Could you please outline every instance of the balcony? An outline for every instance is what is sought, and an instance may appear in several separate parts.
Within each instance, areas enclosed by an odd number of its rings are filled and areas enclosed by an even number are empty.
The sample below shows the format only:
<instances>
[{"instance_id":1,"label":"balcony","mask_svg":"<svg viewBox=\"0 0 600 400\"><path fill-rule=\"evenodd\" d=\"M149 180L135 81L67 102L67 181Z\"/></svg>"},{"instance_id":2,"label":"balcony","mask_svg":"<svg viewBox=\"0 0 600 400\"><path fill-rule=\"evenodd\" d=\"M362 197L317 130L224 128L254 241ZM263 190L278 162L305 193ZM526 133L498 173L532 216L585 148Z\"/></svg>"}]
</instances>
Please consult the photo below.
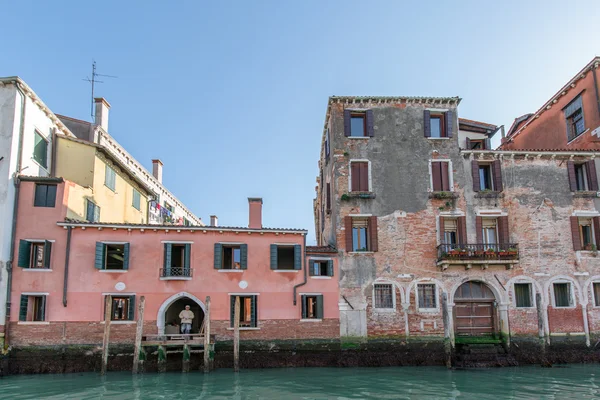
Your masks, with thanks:
<instances>
[{"instance_id":1,"label":"balcony","mask_svg":"<svg viewBox=\"0 0 600 400\"><path fill-rule=\"evenodd\" d=\"M518 244L514 243L505 243L503 244L442 244L438 246L438 258L437 265L446 270L449 266L458 265L463 266L467 269L471 269L473 265L477 265L486 270L491 265L503 265L508 269L512 269L514 265L519 262L519 257Z\"/></svg>"},{"instance_id":2,"label":"balcony","mask_svg":"<svg viewBox=\"0 0 600 400\"><path fill-rule=\"evenodd\" d=\"M169 268L161 268L159 274L160 280L191 280L193 273L193 269L190 268L173 267Z\"/></svg>"}]
</instances>

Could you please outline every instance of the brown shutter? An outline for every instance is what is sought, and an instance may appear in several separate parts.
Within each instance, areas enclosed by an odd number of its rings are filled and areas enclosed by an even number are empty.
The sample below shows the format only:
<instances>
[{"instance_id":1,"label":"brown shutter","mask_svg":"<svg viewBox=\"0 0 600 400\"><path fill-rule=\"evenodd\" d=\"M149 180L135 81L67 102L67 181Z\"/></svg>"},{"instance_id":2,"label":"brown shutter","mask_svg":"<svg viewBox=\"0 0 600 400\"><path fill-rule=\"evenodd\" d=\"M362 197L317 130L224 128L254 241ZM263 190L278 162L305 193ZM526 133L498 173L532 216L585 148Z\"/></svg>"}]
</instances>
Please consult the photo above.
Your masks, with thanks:
<instances>
[{"instance_id":1,"label":"brown shutter","mask_svg":"<svg viewBox=\"0 0 600 400\"><path fill-rule=\"evenodd\" d=\"M360 190L360 163L355 162L351 162L351 192L355 192Z\"/></svg>"},{"instance_id":2,"label":"brown shutter","mask_svg":"<svg viewBox=\"0 0 600 400\"><path fill-rule=\"evenodd\" d=\"M351 135L351 125L350 127L351 119L351 114L350 110L344 110L344 134L347 138L348 137Z\"/></svg>"},{"instance_id":3,"label":"brown shutter","mask_svg":"<svg viewBox=\"0 0 600 400\"><path fill-rule=\"evenodd\" d=\"M567 162L568 176L570 186L570 190L573 192L577 191L577 183L575 171L575 166L573 161L569 161Z\"/></svg>"},{"instance_id":4,"label":"brown shutter","mask_svg":"<svg viewBox=\"0 0 600 400\"><path fill-rule=\"evenodd\" d=\"M430 111L428 110L424 110L424 136L426 137L430 137L431 135L430 116Z\"/></svg>"},{"instance_id":5,"label":"brown shutter","mask_svg":"<svg viewBox=\"0 0 600 400\"><path fill-rule=\"evenodd\" d=\"M483 148L487 150L491 150L491 141L490 139L486 139L484 140L484 144Z\"/></svg>"},{"instance_id":6,"label":"brown shutter","mask_svg":"<svg viewBox=\"0 0 600 400\"><path fill-rule=\"evenodd\" d=\"M588 189L591 191L598 191L598 185L596 169L595 163L593 160L586 162L586 167L588 182Z\"/></svg>"},{"instance_id":7,"label":"brown shutter","mask_svg":"<svg viewBox=\"0 0 600 400\"><path fill-rule=\"evenodd\" d=\"M373 217L369 217L368 223L369 245L369 250L374 252L378 251L378 242L377 221L377 217L375 216L371 216Z\"/></svg>"},{"instance_id":8,"label":"brown shutter","mask_svg":"<svg viewBox=\"0 0 600 400\"><path fill-rule=\"evenodd\" d=\"M453 137L453 131L454 113L451 111L447 111L445 114L445 123L446 137L451 138Z\"/></svg>"},{"instance_id":9,"label":"brown shutter","mask_svg":"<svg viewBox=\"0 0 600 400\"><path fill-rule=\"evenodd\" d=\"M477 244L483 244L483 240L482 223L482 217L478 216L476 218L476 230Z\"/></svg>"},{"instance_id":10,"label":"brown shutter","mask_svg":"<svg viewBox=\"0 0 600 400\"><path fill-rule=\"evenodd\" d=\"M504 191L503 190L503 183L502 176L501 161L499 160L495 160L492 164L494 184L494 190L498 192Z\"/></svg>"},{"instance_id":11,"label":"brown shutter","mask_svg":"<svg viewBox=\"0 0 600 400\"><path fill-rule=\"evenodd\" d=\"M570 216L571 226L571 230L573 243L573 247L575 251L578 251L582 249L581 240L579 229L579 222L578 217L572 216L571 218Z\"/></svg>"},{"instance_id":12,"label":"brown shutter","mask_svg":"<svg viewBox=\"0 0 600 400\"><path fill-rule=\"evenodd\" d=\"M327 183L326 186L326 192L327 190L326 197L326 206L328 213L331 209L331 190L330 183Z\"/></svg>"},{"instance_id":13,"label":"brown shutter","mask_svg":"<svg viewBox=\"0 0 600 400\"><path fill-rule=\"evenodd\" d=\"M444 217L440 216L439 219L439 238L440 244L444 244L445 242L445 221Z\"/></svg>"},{"instance_id":14,"label":"brown shutter","mask_svg":"<svg viewBox=\"0 0 600 400\"><path fill-rule=\"evenodd\" d=\"M600 249L600 217L594 217L593 220L593 225L594 233L595 237L596 249Z\"/></svg>"},{"instance_id":15,"label":"brown shutter","mask_svg":"<svg viewBox=\"0 0 600 400\"><path fill-rule=\"evenodd\" d=\"M369 191L369 186L368 179L369 175L368 170L368 163L366 162L362 162L359 164L360 170L360 179L359 190L365 192Z\"/></svg>"},{"instance_id":16,"label":"brown shutter","mask_svg":"<svg viewBox=\"0 0 600 400\"><path fill-rule=\"evenodd\" d=\"M450 191L449 169L449 163L447 162L441 162L441 186L443 191Z\"/></svg>"},{"instance_id":17,"label":"brown shutter","mask_svg":"<svg viewBox=\"0 0 600 400\"><path fill-rule=\"evenodd\" d=\"M372 137L374 136L374 121L373 110L367 110L366 112L366 116L367 136Z\"/></svg>"},{"instance_id":18,"label":"brown shutter","mask_svg":"<svg viewBox=\"0 0 600 400\"><path fill-rule=\"evenodd\" d=\"M432 175L433 191L435 192L442 191L442 180L441 173L440 162L433 162L431 163Z\"/></svg>"},{"instance_id":19,"label":"brown shutter","mask_svg":"<svg viewBox=\"0 0 600 400\"><path fill-rule=\"evenodd\" d=\"M497 221L499 238L500 244L507 244L510 242L508 224L508 217L506 216L500 216L502 217L498 217Z\"/></svg>"},{"instance_id":20,"label":"brown shutter","mask_svg":"<svg viewBox=\"0 0 600 400\"><path fill-rule=\"evenodd\" d=\"M471 145L470 140L469 138L466 138L466 149L469 150L471 149Z\"/></svg>"},{"instance_id":21,"label":"brown shutter","mask_svg":"<svg viewBox=\"0 0 600 400\"><path fill-rule=\"evenodd\" d=\"M457 239L458 243L462 245L467 244L467 240L466 221L466 217L462 216L457 218Z\"/></svg>"},{"instance_id":22,"label":"brown shutter","mask_svg":"<svg viewBox=\"0 0 600 400\"><path fill-rule=\"evenodd\" d=\"M473 190L476 192L480 191L480 185L479 166L478 161L474 160L472 162L472 172L473 186Z\"/></svg>"},{"instance_id":23,"label":"brown shutter","mask_svg":"<svg viewBox=\"0 0 600 400\"><path fill-rule=\"evenodd\" d=\"M352 229L352 217L348 216L344 217L345 223L345 238L346 252L350 252L353 251Z\"/></svg>"}]
</instances>

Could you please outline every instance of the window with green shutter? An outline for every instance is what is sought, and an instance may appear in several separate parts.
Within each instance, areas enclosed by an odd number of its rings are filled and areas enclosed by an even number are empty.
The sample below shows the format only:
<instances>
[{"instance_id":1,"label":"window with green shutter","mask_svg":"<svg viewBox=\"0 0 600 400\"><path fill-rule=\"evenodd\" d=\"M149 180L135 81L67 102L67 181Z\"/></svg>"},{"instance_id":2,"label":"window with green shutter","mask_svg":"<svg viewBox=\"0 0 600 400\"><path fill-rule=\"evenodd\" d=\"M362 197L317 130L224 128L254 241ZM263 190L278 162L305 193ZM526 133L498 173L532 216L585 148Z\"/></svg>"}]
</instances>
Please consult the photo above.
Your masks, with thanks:
<instances>
[{"instance_id":1,"label":"window with green shutter","mask_svg":"<svg viewBox=\"0 0 600 400\"><path fill-rule=\"evenodd\" d=\"M110 243L96 242L95 268L101 270L129 270L129 261L130 247L129 243Z\"/></svg>"},{"instance_id":2,"label":"window with green shutter","mask_svg":"<svg viewBox=\"0 0 600 400\"><path fill-rule=\"evenodd\" d=\"M42 241L38 242L36 241L20 240L19 245L19 251L17 265L22 268L43 269L49 269L51 266L51 254L52 242L48 241Z\"/></svg>"},{"instance_id":3,"label":"window with green shutter","mask_svg":"<svg viewBox=\"0 0 600 400\"><path fill-rule=\"evenodd\" d=\"M257 295L240 295L240 302L239 325L242 328L257 328ZM230 327L234 327L235 303L236 296L232 295L230 298Z\"/></svg>"},{"instance_id":4,"label":"window with green shutter","mask_svg":"<svg viewBox=\"0 0 600 400\"><path fill-rule=\"evenodd\" d=\"M35 186L34 207L55 207L57 189L57 185L37 184Z\"/></svg>"},{"instance_id":5,"label":"window with green shutter","mask_svg":"<svg viewBox=\"0 0 600 400\"><path fill-rule=\"evenodd\" d=\"M20 299L19 320L20 321L40 322L46 320L46 295L32 295L22 294Z\"/></svg>"},{"instance_id":6,"label":"window with green shutter","mask_svg":"<svg viewBox=\"0 0 600 400\"><path fill-rule=\"evenodd\" d=\"M135 295L130 295L128 296L113 296L111 304L111 321L130 321L134 320L135 310Z\"/></svg>"},{"instance_id":7,"label":"window with green shutter","mask_svg":"<svg viewBox=\"0 0 600 400\"><path fill-rule=\"evenodd\" d=\"M214 264L214 269L233 270L243 270L247 269L247 262L248 256L247 254L248 248L247 244L227 244L215 243Z\"/></svg>"},{"instance_id":8,"label":"window with green shutter","mask_svg":"<svg viewBox=\"0 0 600 400\"><path fill-rule=\"evenodd\" d=\"M133 194L132 205L135 209L140 210L141 210L141 193L137 190L135 188L131 190L133 190Z\"/></svg>"},{"instance_id":9,"label":"window with green shutter","mask_svg":"<svg viewBox=\"0 0 600 400\"><path fill-rule=\"evenodd\" d=\"M105 165L105 185L114 192L116 189L116 174L115 170L110 167L109 165Z\"/></svg>"},{"instance_id":10,"label":"window with green shutter","mask_svg":"<svg viewBox=\"0 0 600 400\"><path fill-rule=\"evenodd\" d=\"M309 276L321 276L330 277L334 275L333 266L333 260L309 260Z\"/></svg>"},{"instance_id":11,"label":"window with green shutter","mask_svg":"<svg viewBox=\"0 0 600 400\"><path fill-rule=\"evenodd\" d=\"M35 131L34 136L35 134L34 141L34 149L33 158L38 164L44 168L48 168L48 142L39 132Z\"/></svg>"},{"instance_id":12,"label":"window with green shutter","mask_svg":"<svg viewBox=\"0 0 600 400\"><path fill-rule=\"evenodd\" d=\"M271 269L276 270L300 270L302 265L302 249L301 245L279 245L273 244L270 246L271 254Z\"/></svg>"},{"instance_id":13,"label":"window with green shutter","mask_svg":"<svg viewBox=\"0 0 600 400\"><path fill-rule=\"evenodd\" d=\"M161 278L192 278L191 259L191 244L187 243L164 243L164 252L163 267L160 273Z\"/></svg>"},{"instance_id":14,"label":"window with green shutter","mask_svg":"<svg viewBox=\"0 0 600 400\"><path fill-rule=\"evenodd\" d=\"M100 207L96 205L92 200L86 199L86 221L91 222L99 222L100 212Z\"/></svg>"},{"instance_id":15,"label":"window with green shutter","mask_svg":"<svg viewBox=\"0 0 600 400\"><path fill-rule=\"evenodd\" d=\"M323 296L315 294L315 295L301 295L302 311L302 319L323 319Z\"/></svg>"}]
</instances>

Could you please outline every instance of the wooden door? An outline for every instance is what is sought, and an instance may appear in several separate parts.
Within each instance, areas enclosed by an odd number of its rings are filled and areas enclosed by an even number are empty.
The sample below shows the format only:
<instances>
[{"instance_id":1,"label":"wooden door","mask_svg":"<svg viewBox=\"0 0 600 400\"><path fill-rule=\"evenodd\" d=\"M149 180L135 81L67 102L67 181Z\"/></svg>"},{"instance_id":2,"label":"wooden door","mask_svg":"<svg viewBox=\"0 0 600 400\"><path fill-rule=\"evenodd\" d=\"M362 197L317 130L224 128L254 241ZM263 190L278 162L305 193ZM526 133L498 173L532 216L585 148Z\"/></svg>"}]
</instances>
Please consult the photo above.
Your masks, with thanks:
<instances>
[{"instance_id":1,"label":"wooden door","mask_svg":"<svg viewBox=\"0 0 600 400\"><path fill-rule=\"evenodd\" d=\"M479 301L466 301L464 302L456 302L454 307L455 313L455 328L457 336L479 336L484 335L486 336L495 334L494 307L494 303L489 301L485 302Z\"/></svg>"}]
</instances>

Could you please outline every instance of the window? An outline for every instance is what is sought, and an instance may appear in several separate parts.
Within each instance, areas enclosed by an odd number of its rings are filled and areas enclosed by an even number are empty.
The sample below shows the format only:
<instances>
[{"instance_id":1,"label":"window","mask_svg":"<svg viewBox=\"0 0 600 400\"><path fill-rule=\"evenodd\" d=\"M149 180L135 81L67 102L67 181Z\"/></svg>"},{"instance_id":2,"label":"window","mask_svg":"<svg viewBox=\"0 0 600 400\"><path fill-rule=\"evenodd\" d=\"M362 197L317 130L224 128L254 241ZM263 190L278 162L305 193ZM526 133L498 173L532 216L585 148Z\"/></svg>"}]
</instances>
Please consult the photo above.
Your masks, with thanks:
<instances>
[{"instance_id":1,"label":"window","mask_svg":"<svg viewBox=\"0 0 600 400\"><path fill-rule=\"evenodd\" d=\"M496 160L490 163L481 163L476 160L472 160L472 167L473 189L475 192L484 191L494 191L499 192L503 191L501 160Z\"/></svg>"},{"instance_id":2,"label":"window","mask_svg":"<svg viewBox=\"0 0 600 400\"><path fill-rule=\"evenodd\" d=\"M354 138L370 137L374 136L373 111L371 110L362 111L354 110L344 110L344 135L347 137L356 137Z\"/></svg>"},{"instance_id":3,"label":"window","mask_svg":"<svg viewBox=\"0 0 600 400\"><path fill-rule=\"evenodd\" d=\"M17 265L22 268L43 269L50 269L52 241L39 241L39 242L24 240L20 240L19 245L18 260Z\"/></svg>"},{"instance_id":4,"label":"window","mask_svg":"<svg viewBox=\"0 0 600 400\"><path fill-rule=\"evenodd\" d=\"M394 290L392 284L374 284L373 297L373 307L377 309L394 309Z\"/></svg>"},{"instance_id":5,"label":"window","mask_svg":"<svg viewBox=\"0 0 600 400\"><path fill-rule=\"evenodd\" d=\"M270 265L272 270L301 270L301 251L302 253L301 245L280 245L272 244L270 247L271 261Z\"/></svg>"},{"instance_id":6,"label":"window","mask_svg":"<svg viewBox=\"0 0 600 400\"><path fill-rule=\"evenodd\" d=\"M572 161L568 161L567 165L570 187L571 191L598 191L598 185L595 161L593 160L583 163L575 163Z\"/></svg>"},{"instance_id":7,"label":"window","mask_svg":"<svg viewBox=\"0 0 600 400\"><path fill-rule=\"evenodd\" d=\"M418 307L420 308L433 309L437 308L436 285L434 284L417 284L418 298Z\"/></svg>"},{"instance_id":8,"label":"window","mask_svg":"<svg viewBox=\"0 0 600 400\"><path fill-rule=\"evenodd\" d=\"M347 252L354 252L369 251L374 252L378 251L377 232L377 217L373 216L369 217L359 217L345 216L345 243Z\"/></svg>"},{"instance_id":9,"label":"window","mask_svg":"<svg viewBox=\"0 0 600 400\"><path fill-rule=\"evenodd\" d=\"M92 200L86 199L86 221L91 222L99 222L100 212L100 207L96 205Z\"/></svg>"},{"instance_id":10,"label":"window","mask_svg":"<svg viewBox=\"0 0 600 400\"><path fill-rule=\"evenodd\" d=\"M583 108L581 95L579 95L568 105L564 109L565 116L567 129L567 133L568 141L572 140L583 133L585 130L585 126Z\"/></svg>"},{"instance_id":11,"label":"window","mask_svg":"<svg viewBox=\"0 0 600 400\"><path fill-rule=\"evenodd\" d=\"M129 243L112 243L96 242L95 264L95 268L99 270L128 270L129 264Z\"/></svg>"},{"instance_id":12,"label":"window","mask_svg":"<svg viewBox=\"0 0 600 400\"><path fill-rule=\"evenodd\" d=\"M352 161L350 164L350 169L351 192L369 192L369 162L364 162Z\"/></svg>"},{"instance_id":13,"label":"window","mask_svg":"<svg viewBox=\"0 0 600 400\"><path fill-rule=\"evenodd\" d=\"M553 285L554 293L555 307L569 307L572 305L571 288L571 283L554 283Z\"/></svg>"},{"instance_id":14,"label":"window","mask_svg":"<svg viewBox=\"0 0 600 400\"><path fill-rule=\"evenodd\" d=\"M583 217L571 216L571 226L573 245L574 251L587 250L589 251L598 249L598 235L600 231L600 217Z\"/></svg>"},{"instance_id":15,"label":"window","mask_svg":"<svg viewBox=\"0 0 600 400\"><path fill-rule=\"evenodd\" d=\"M366 113L351 113L350 124L350 137L362 137L366 136L367 129L366 128Z\"/></svg>"},{"instance_id":16,"label":"window","mask_svg":"<svg viewBox=\"0 0 600 400\"><path fill-rule=\"evenodd\" d=\"M185 217L183 217L184 225L185 226L191 226L191 222Z\"/></svg>"},{"instance_id":17,"label":"window","mask_svg":"<svg viewBox=\"0 0 600 400\"><path fill-rule=\"evenodd\" d=\"M451 111L441 112L428 110L424 110L424 136L430 138L451 138L453 129L454 119L454 113Z\"/></svg>"},{"instance_id":18,"label":"window","mask_svg":"<svg viewBox=\"0 0 600 400\"><path fill-rule=\"evenodd\" d=\"M191 244L179 243L164 243L164 252L163 269L160 277L191 277L191 271L190 267L191 257Z\"/></svg>"},{"instance_id":19,"label":"window","mask_svg":"<svg viewBox=\"0 0 600 400\"><path fill-rule=\"evenodd\" d=\"M579 231L581 242L582 248L585 250L592 250L592 247L595 243L595 238L592 220L591 218L579 218Z\"/></svg>"},{"instance_id":20,"label":"window","mask_svg":"<svg viewBox=\"0 0 600 400\"><path fill-rule=\"evenodd\" d=\"M466 138L467 150L479 150L490 149L491 147L490 143L490 139L474 139Z\"/></svg>"},{"instance_id":21,"label":"window","mask_svg":"<svg viewBox=\"0 0 600 400\"><path fill-rule=\"evenodd\" d=\"M600 283L598 282L594 282L593 284L594 304L596 307L600 307Z\"/></svg>"},{"instance_id":22,"label":"window","mask_svg":"<svg viewBox=\"0 0 600 400\"><path fill-rule=\"evenodd\" d=\"M326 160L328 160L330 153L330 140L329 129L327 129L325 139L325 154Z\"/></svg>"},{"instance_id":23,"label":"window","mask_svg":"<svg viewBox=\"0 0 600 400\"><path fill-rule=\"evenodd\" d=\"M302 319L323 319L323 295L301 295L302 309Z\"/></svg>"},{"instance_id":24,"label":"window","mask_svg":"<svg viewBox=\"0 0 600 400\"><path fill-rule=\"evenodd\" d=\"M584 191L588 190L587 173L585 164L575 164L575 170L576 180L577 190L580 191Z\"/></svg>"},{"instance_id":25,"label":"window","mask_svg":"<svg viewBox=\"0 0 600 400\"><path fill-rule=\"evenodd\" d=\"M48 143L44 137L39 133L35 130L34 145L34 150L33 159L40 165L44 168L48 167L47 163L48 155Z\"/></svg>"},{"instance_id":26,"label":"window","mask_svg":"<svg viewBox=\"0 0 600 400\"><path fill-rule=\"evenodd\" d=\"M241 269L241 251L239 247L223 247L223 269Z\"/></svg>"},{"instance_id":27,"label":"window","mask_svg":"<svg viewBox=\"0 0 600 400\"><path fill-rule=\"evenodd\" d=\"M443 236L444 243L446 244L457 245L457 232L458 228L457 219L449 218L442 218L443 228L444 233Z\"/></svg>"},{"instance_id":28,"label":"window","mask_svg":"<svg viewBox=\"0 0 600 400\"><path fill-rule=\"evenodd\" d=\"M331 209L331 186L329 182L326 185L326 203L327 213L330 213Z\"/></svg>"},{"instance_id":29,"label":"window","mask_svg":"<svg viewBox=\"0 0 600 400\"><path fill-rule=\"evenodd\" d=\"M57 189L57 185L37 184L35 186L35 190L34 207L55 207L56 195Z\"/></svg>"},{"instance_id":30,"label":"window","mask_svg":"<svg viewBox=\"0 0 600 400\"><path fill-rule=\"evenodd\" d=\"M46 320L45 314L46 304L46 295L32 295L22 294L20 300L19 321L31 321L40 322Z\"/></svg>"},{"instance_id":31,"label":"window","mask_svg":"<svg viewBox=\"0 0 600 400\"><path fill-rule=\"evenodd\" d=\"M528 308L533 307L532 292L530 283L514 283L515 304L517 308Z\"/></svg>"},{"instance_id":32,"label":"window","mask_svg":"<svg viewBox=\"0 0 600 400\"><path fill-rule=\"evenodd\" d=\"M494 218L482 218L483 240L484 245L493 245L498 243L497 226L497 220Z\"/></svg>"},{"instance_id":33,"label":"window","mask_svg":"<svg viewBox=\"0 0 600 400\"><path fill-rule=\"evenodd\" d=\"M431 135L430 137L438 138L442 137L446 137L444 128L443 117L442 115L431 115L430 123L431 125Z\"/></svg>"},{"instance_id":34,"label":"window","mask_svg":"<svg viewBox=\"0 0 600 400\"><path fill-rule=\"evenodd\" d=\"M257 295L239 295L240 303L239 322L239 326L245 328L257 328ZM233 327L234 326L235 304L235 300L237 296L233 295L230 298L230 326Z\"/></svg>"},{"instance_id":35,"label":"window","mask_svg":"<svg viewBox=\"0 0 600 400\"><path fill-rule=\"evenodd\" d=\"M450 191L451 189L449 163L450 162L444 161L432 161L431 163L432 185L433 192Z\"/></svg>"},{"instance_id":36,"label":"window","mask_svg":"<svg viewBox=\"0 0 600 400\"><path fill-rule=\"evenodd\" d=\"M116 174L115 170L110 167L109 165L105 165L105 185L114 192L116 189Z\"/></svg>"},{"instance_id":37,"label":"window","mask_svg":"<svg viewBox=\"0 0 600 400\"><path fill-rule=\"evenodd\" d=\"M493 184L492 173L490 164L479 164L479 169L480 191L487 190L493 190Z\"/></svg>"},{"instance_id":38,"label":"window","mask_svg":"<svg viewBox=\"0 0 600 400\"><path fill-rule=\"evenodd\" d=\"M111 321L134 321L135 305L135 294L130 296L115 296L111 298L111 314L110 312Z\"/></svg>"},{"instance_id":39,"label":"window","mask_svg":"<svg viewBox=\"0 0 600 400\"><path fill-rule=\"evenodd\" d=\"M164 205L164 207L169 211L170 211L172 214L175 210L174 206L173 206L167 202L165 200Z\"/></svg>"},{"instance_id":40,"label":"window","mask_svg":"<svg viewBox=\"0 0 600 400\"><path fill-rule=\"evenodd\" d=\"M311 260L309 265L311 266L309 271L311 276L333 276L333 260Z\"/></svg>"},{"instance_id":41,"label":"window","mask_svg":"<svg viewBox=\"0 0 600 400\"><path fill-rule=\"evenodd\" d=\"M215 245L214 262L214 269L237 270L243 270L247 269L247 244L232 245L216 243Z\"/></svg>"},{"instance_id":42,"label":"window","mask_svg":"<svg viewBox=\"0 0 600 400\"><path fill-rule=\"evenodd\" d=\"M133 189L133 194L132 205L135 209L140 210L141 208L141 195L139 191L135 189Z\"/></svg>"}]
</instances>

